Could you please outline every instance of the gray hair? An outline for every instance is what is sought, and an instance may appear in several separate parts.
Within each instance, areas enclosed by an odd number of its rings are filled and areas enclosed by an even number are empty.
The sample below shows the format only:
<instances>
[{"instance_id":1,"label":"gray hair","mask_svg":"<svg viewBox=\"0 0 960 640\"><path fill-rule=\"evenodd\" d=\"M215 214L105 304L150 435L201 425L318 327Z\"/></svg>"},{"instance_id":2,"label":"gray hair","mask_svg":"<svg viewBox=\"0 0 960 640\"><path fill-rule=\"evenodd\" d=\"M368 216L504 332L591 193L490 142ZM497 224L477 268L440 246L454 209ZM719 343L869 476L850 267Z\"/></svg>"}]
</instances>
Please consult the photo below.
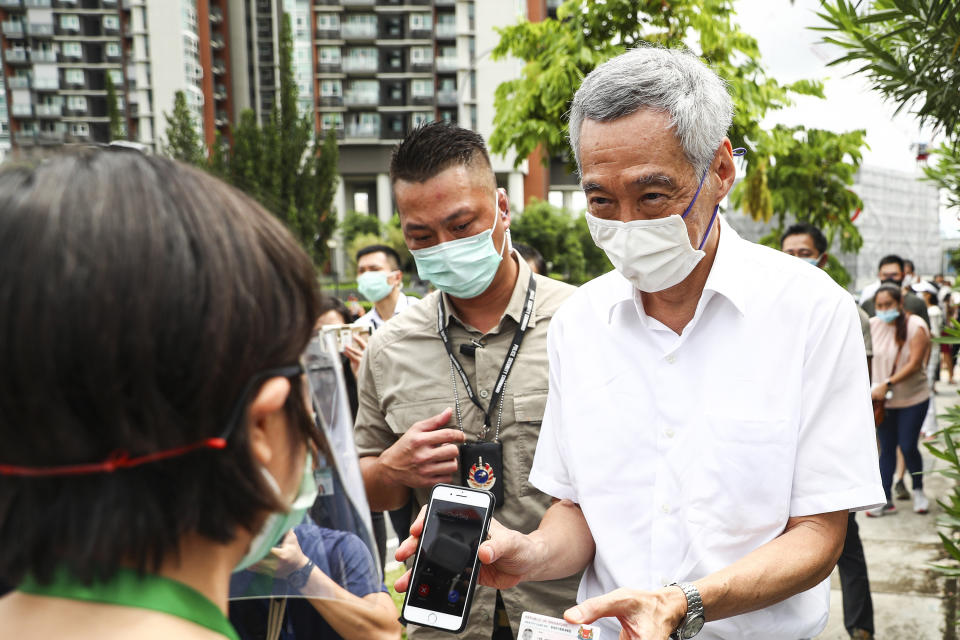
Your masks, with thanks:
<instances>
[{"instance_id":1,"label":"gray hair","mask_svg":"<svg viewBox=\"0 0 960 640\"><path fill-rule=\"evenodd\" d=\"M645 108L669 113L675 134L698 177L705 175L721 142L732 122L733 106L724 81L690 51L649 46L630 50L600 65L587 75L574 97L570 112L569 127L570 142L578 167L582 171L579 143L580 133L584 118L601 122L613 121Z\"/></svg>"}]
</instances>

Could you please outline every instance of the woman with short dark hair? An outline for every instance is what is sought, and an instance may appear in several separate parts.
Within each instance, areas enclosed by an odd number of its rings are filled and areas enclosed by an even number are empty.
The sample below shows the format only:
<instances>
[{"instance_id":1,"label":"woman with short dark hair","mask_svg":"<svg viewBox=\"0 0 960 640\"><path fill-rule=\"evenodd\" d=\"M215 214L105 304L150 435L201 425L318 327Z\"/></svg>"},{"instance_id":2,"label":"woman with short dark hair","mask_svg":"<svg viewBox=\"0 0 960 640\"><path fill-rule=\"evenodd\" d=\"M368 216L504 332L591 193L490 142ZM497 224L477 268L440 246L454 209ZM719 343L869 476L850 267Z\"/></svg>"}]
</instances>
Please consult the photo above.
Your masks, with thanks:
<instances>
[{"instance_id":1,"label":"woman with short dark hair","mask_svg":"<svg viewBox=\"0 0 960 640\"><path fill-rule=\"evenodd\" d=\"M310 493L315 453L325 445L312 417L299 358L310 338L319 306L312 263L283 226L253 200L201 171L164 159L131 152L84 151L0 171L0 454L0 580L18 588L0 601L5 637L190 638L236 637L225 615L231 571L258 562L273 546L271 531L286 530L281 519Z\"/></svg>"}]
</instances>

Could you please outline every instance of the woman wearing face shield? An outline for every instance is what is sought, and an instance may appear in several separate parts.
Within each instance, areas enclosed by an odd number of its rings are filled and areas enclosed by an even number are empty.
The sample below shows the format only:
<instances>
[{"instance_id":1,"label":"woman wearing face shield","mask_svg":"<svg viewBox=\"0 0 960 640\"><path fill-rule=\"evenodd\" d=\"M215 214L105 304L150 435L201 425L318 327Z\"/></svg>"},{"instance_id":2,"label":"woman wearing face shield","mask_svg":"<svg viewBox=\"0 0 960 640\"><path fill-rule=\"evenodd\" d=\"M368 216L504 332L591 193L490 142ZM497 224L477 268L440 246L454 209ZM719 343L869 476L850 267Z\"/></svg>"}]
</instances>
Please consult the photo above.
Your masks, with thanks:
<instances>
[{"instance_id":1,"label":"woman wearing face shield","mask_svg":"<svg viewBox=\"0 0 960 640\"><path fill-rule=\"evenodd\" d=\"M225 615L232 571L258 564L313 501L316 462L331 455L311 415L300 356L309 341L318 306L313 265L280 223L248 197L196 169L137 153L84 151L0 170L0 455L0 581L15 587L0 603L4 635L21 639L61 637L130 638L237 638Z\"/></svg>"}]
</instances>

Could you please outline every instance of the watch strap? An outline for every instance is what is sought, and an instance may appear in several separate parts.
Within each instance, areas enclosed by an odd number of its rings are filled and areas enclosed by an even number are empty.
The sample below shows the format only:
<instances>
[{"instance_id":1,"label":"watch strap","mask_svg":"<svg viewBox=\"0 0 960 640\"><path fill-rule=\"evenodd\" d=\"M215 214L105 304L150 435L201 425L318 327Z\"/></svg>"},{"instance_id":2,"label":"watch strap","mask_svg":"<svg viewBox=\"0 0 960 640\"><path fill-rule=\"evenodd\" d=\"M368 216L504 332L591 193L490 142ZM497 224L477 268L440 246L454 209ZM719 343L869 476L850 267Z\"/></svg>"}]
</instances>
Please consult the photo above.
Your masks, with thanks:
<instances>
[{"instance_id":1,"label":"watch strap","mask_svg":"<svg viewBox=\"0 0 960 640\"><path fill-rule=\"evenodd\" d=\"M302 567L292 572L287 578L287 582L295 589L299 591L306 585L309 580L310 575L315 565L313 561L308 559L308 562Z\"/></svg>"},{"instance_id":2,"label":"watch strap","mask_svg":"<svg viewBox=\"0 0 960 640\"><path fill-rule=\"evenodd\" d=\"M687 610L677 629L672 633L670 637L675 640L684 640L693 636L685 636L684 632L689 623L694 620L699 619L700 625L697 629L697 634L702 627L702 623L704 615L704 609L702 599L699 590L691 583L681 583L675 582L667 586L675 586L681 589L685 596L687 603Z\"/></svg>"}]
</instances>

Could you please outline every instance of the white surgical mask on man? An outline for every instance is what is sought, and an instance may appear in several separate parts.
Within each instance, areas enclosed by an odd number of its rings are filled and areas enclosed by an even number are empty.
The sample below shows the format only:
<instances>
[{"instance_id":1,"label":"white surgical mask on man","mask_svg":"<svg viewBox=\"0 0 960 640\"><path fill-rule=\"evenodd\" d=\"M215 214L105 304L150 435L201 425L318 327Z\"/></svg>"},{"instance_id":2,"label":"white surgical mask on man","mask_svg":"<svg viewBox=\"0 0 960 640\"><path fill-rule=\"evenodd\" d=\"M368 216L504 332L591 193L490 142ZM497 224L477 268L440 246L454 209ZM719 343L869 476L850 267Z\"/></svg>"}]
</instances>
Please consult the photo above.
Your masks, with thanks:
<instances>
[{"instance_id":1,"label":"white surgical mask on man","mask_svg":"<svg viewBox=\"0 0 960 640\"><path fill-rule=\"evenodd\" d=\"M640 291L650 293L657 292L679 284L687 277L706 254L702 249L709 235L718 213L719 205L715 209L703 238L695 251L691 245L684 220L694 206L707 174L703 175L693 198L683 214L650 220L638 220L627 222L601 219L586 213L586 219L591 235L596 245L604 251L616 269Z\"/></svg>"}]
</instances>

